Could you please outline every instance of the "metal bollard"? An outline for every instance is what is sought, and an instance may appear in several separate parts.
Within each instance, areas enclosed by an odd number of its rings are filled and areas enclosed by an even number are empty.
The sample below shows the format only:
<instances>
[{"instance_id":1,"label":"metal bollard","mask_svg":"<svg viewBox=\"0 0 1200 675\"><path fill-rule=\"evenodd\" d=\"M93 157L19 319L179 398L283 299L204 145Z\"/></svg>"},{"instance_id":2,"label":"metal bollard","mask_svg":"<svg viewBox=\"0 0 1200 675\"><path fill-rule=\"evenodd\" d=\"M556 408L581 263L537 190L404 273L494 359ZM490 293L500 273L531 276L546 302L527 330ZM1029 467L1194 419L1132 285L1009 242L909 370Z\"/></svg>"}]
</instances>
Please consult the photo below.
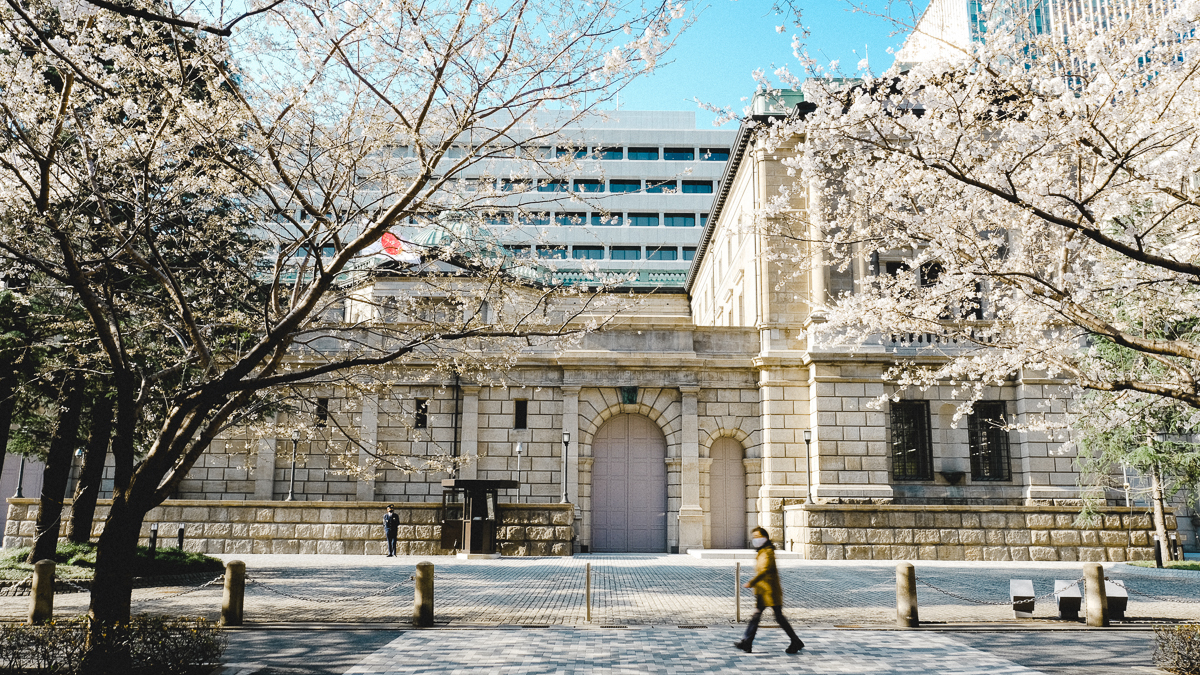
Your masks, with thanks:
<instances>
[{"instance_id":1,"label":"metal bollard","mask_svg":"<svg viewBox=\"0 0 1200 675\"><path fill-rule=\"evenodd\" d=\"M586 622L590 623L592 619L591 584L591 563L585 563L585 602Z\"/></svg>"},{"instance_id":2,"label":"metal bollard","mask_svg":"<svg viewBox=\"0 0 1200 675\"><path fill-rule=\"evenodd\" d=\"M735 583L734 587L735 597L735 623L741 623L741 585L740 581L741 573L740 569L741 567L740 561L735 564Z\"/></svg>"},{"instance_id":3,"label":"metal bollard","mask_svg":"<svg viewBox=\"0 0 1200 675\"><path fill-rule=\"evenodd\" d=\"M413 625L419 627L431 627L434 622L434 564L427 562L420 562L416 567L414 590Z\"/></svg>"},{"instance_id":4,"label":"metal bollard","mask_svg":"<svg viewBox=\"0 0 1200 675\"><path fill-rule=\"evenodd\" d=\"M896 591L897 613L897 626L914 628L919 626L918 609L916 589L915 567L910 563L902 563L896 567Z\"/></svg>"},{"instance_id":5,"label":"metal bollard","mask_svg":"<svg viewBox=\"0 0 1200 675\"><path fill-rule=\"evenodd\" d=\"M157 546L158 532L158 523L153 523L150 527L150 531L148 543L148 547L151 557L155 556Z\"/></svg>"},{"instance_id":6,"label":"metal bollard","mask_svg":"<svg viewBox=\"0 0 1200 675\"><path fill-rule=\"evenodd\" d=\"M1098 563L1089 563L1084 565L1084 573L1086 593L1086 625L1090 627L1103 627L1109 625L1109 614L1103 567Z\"/></svg>"},{"instance_id":7,"label":"metal bollard","mask_svg":"<svg viewBox=\"0 0 1200 675\"><path fill-rule=\"evenodd\" d=\"M185 532L185 527L181 524L178 529L177 538L177 548L181 550L183 549L183 545Z\"/></svg>"},{"instance_id":8,"label":"metal bollard","mask_svg":"<svg viewBox=\"0 0 1200 675\"><path fill-rule=\"evenodd\" d=\"M246 567L245 562L234 560L228 562L226 566L220 624L224 626L241 626L243 622Z\"/></svg>"},{"instance_id":9,"label":"metal bollard","mask_svg":"<svg viewBox=\"0 0 1200 675\"><path fill-rule=\"evenodd\" d=\"M56 563L52 560L43 560L35 563L30 600L29 624L39 624L51 620L53 615L54 583Z\"/></svg>"}]
</instances>

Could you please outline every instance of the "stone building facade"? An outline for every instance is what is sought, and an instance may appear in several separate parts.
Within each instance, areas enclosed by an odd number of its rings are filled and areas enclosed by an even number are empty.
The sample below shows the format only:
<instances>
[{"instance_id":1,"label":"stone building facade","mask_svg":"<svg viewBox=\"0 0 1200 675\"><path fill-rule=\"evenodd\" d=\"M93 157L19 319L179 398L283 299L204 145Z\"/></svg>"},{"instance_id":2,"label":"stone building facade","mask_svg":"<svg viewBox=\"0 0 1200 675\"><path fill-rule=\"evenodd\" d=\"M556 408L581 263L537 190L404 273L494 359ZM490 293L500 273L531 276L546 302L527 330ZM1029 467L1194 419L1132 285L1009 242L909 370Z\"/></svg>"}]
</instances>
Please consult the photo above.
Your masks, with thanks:
<instances>
[{"instance_id":1,"label":"stone building facade","mask_svg":"<svg viewBox=\"0 0 1200 675\"><path fill-rule=\"evenodd\" d=\"M362 479L344 470L363 457L327 451L337 429L351 428L361 441L417 457L445 452L465 460L457 478L521 480L520 494L502 495L501 501L529 505L569 505L572 551L680 552L701 548L744 548L751 527L764 525L777 541L812 558L1089 559L1125 560L1146 557L1144 525L1136 513L1108 514L1091 525L1073 524L1080 494L1073 449L1041 432L994 432L968 418L953 420L958 401L951 386L900 392L883 377L893 362L940 359L957 348L922 335L882 336L873 343L852 348L817 338L822 307L832 293L849 290L869 272L863 264L841 271L817 261L808 269L791 269L768 259L774 242L754 220L756 209L790 177L777 156L756 144L750 127L739 131L683 289L665 288L642 295L636 308L616 324L560 351L524 353L498 386L451 379L429 380L419 371L398 372L384 392L350 400L334 388L311 391L330 423L299 439L255 439L235 431L215 442L178 489L180 500L278 502L292 489L300 509L344 508L337 504L430 504L440 500L442 474L382 470ZM1063 384L1034 372L1019 372L1001 385L987 388L980 410L1022 423L1063 414ZM403 278L375 276L360 289L373 307L405 283ZM792 207L807 208L802 195Z\"/></svg>"}]
</instances>

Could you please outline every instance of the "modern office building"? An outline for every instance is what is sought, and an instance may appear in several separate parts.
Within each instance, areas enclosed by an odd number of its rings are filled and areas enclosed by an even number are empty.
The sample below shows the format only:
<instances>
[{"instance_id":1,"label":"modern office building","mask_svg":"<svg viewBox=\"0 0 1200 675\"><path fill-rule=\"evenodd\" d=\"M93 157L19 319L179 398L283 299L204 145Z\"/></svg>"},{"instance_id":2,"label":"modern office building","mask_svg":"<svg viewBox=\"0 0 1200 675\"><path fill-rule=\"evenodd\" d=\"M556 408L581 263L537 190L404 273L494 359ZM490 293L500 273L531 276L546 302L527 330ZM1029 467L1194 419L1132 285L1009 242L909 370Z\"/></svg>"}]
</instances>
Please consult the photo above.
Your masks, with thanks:
<instances>
[{"instance_id":1,"label":"modern office building","mask_svg":"<svg viewBox=\"0 0 1200 675\"><path fill-rule=\"evenodd\" d=\"M470 192L494 192L484 216L490 230L515 257L528 256L548 260L560 278L587 267L603 272L630 273L630 285L647 287L682 286L724 169L735 131L697 128L694 112L617 111L591 116L585 124L567 127L551 140L530 141L527 158L491 159L473 164L459 175L461 188ZM403 235L419 242L422 223L414 221ZM450 162L475 149L464 146L448 153ZM543 164L554 164L554 176L542 169Z\"/></svg>"}]
</instances>

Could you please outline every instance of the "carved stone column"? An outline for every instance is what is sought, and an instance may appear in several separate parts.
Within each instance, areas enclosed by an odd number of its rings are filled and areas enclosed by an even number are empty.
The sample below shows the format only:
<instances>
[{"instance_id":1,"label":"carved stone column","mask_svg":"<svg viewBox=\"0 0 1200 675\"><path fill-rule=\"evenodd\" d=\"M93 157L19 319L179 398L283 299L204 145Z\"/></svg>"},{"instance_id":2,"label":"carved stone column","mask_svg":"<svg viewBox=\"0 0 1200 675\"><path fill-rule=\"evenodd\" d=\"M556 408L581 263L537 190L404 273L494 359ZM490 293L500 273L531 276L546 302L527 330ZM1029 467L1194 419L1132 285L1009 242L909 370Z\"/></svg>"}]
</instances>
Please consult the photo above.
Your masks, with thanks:
<instances>
[{"instance_id":1,"label":"carved stone column","mask_svg":"<svg viewBox=\"0 0 1200 675\"><path fill-rule=\"evenodd\" d=\"M697 395L700 387L692 386L680 387L682 416L681 473L681 503L679 515L679 552L682 553L691 548L703 548L704 536L704 513L700 501L700 486L698 404Z\"/></svg>"}]
</instances>

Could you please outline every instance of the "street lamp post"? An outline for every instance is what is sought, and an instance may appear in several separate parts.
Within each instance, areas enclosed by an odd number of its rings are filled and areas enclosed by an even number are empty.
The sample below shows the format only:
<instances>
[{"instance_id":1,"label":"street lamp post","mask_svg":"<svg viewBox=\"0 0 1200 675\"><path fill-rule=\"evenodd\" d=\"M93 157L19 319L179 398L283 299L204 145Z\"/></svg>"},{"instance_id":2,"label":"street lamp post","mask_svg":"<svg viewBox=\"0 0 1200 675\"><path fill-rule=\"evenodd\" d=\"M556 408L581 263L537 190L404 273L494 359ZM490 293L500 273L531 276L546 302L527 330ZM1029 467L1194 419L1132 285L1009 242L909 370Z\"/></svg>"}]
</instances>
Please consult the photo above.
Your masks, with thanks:
<instances>
[{"instance_id":1,"label":"street lamp post","mask_svg":"<svg viewBox=\"0 0 1200 675\"><path fill-rule=\"evenodd\" d=\"M562 466L561 489L561 499L560 503L564 504L568 504L568 490L567 486L568 468L568 451L570 440L570 433L565 431L562 433L563 447Z\"/></svg>"},{"instance_id":2,"label":"street lamp post","mask_svg":"<svg viewBox=\"0 0 1200 675\"><path fill-rule=\"evenodd\" d=\"M521 460L523 449L522 443L518 442L515 449L517 462L517 480L518 484L517 491L518 491L517 498L517 503L520 504L521 488L520 484L521 480Z\"/></svg>"},{"instance_id":3,"label":"street lamp post","mask_svg":"<svg viewBox=\"0 0 1200 675\"><path fill-rule=\"evenodd\" d=\"M810 449L811 437L812 431L807 429L803 431L803 437L806 449L806 494L804 504L813 504L811 496L812 491L811 472L811 462Z\"/></svg>"},{"instance_id":4,"label":"street lamp post","mask_svg":"<svg viewBox=\"0 0 1200 675\"><path fill-rule=\"evenodd\" d=\"M23 498L23 479L25 467L25 457L21 456L18 478L18 483L15 494L12 496L15 498Z\"/></svg>"},{"instance_id":5,"label":"street lamp post","mask_svg":"<svg viewBox=\"0 0 1200 675\"><path fill-rule=\"evenodd\" d=\"M294 501L294 491L296 464L297 450L298 443L300 436L299 430L294 430L291 435L292 445L292 452L290 469L289 490L285 501Z\"/></svg>"}]
</instances>

